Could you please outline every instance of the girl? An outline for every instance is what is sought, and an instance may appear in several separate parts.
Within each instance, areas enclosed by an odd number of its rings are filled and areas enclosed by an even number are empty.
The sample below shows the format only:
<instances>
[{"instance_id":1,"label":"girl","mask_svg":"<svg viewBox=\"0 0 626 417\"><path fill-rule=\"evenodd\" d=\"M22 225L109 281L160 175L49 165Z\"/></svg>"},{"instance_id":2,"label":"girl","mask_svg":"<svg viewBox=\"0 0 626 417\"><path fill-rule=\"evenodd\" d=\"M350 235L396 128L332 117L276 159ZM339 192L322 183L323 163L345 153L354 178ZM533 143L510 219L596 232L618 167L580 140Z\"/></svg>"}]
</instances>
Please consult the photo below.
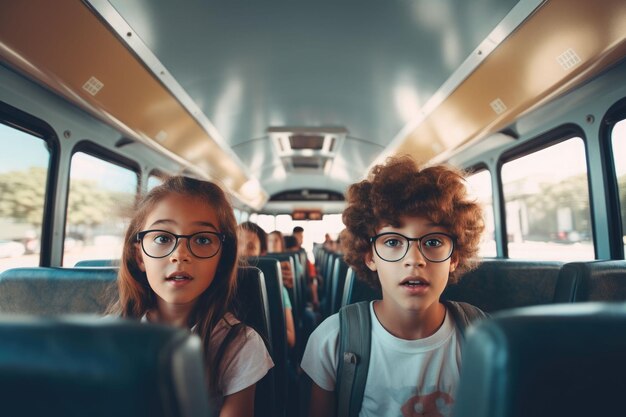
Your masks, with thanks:
<instances>
[{"instance_id":1,"label":"girl","mask_svg":"<svg viewBox=\"0 0 626 417\"><path fill-rule=\"evenodd\" d=\"M232 208L222 190L215 184L185 177L172 177L150 191L139 204L126 233L118 280L119 301L109 310L122 316L149 322L163 323L187 328L199 335L203 343L205 364L210 395L220 411L220 417L235 416L254 416L255 385L273 365L263 341L255 331L241 324L231 312L236 282L237 242L235 220Z\"/></svg>"}]
</instances>

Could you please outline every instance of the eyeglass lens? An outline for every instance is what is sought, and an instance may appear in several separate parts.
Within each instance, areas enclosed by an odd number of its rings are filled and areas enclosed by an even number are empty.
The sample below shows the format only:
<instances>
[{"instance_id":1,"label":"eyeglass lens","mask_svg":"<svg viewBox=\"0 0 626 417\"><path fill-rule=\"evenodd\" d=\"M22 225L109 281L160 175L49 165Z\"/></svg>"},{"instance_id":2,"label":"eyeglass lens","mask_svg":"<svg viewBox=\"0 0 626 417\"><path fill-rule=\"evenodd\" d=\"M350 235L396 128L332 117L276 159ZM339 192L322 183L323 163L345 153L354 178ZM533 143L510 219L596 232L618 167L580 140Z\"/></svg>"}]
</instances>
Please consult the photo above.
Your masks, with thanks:
<instances>
[{"instance_id":1,"label":"eyeglass lens","mask_svg":"<svg viewBox=\"0 0 626 417\"><path fill-rule=\"evenodd\" d=\"M436 233L433 233L422 236L416 243L422 255L428 260L434 262L441 262L447 260L451 255L454 246L452 238L446 234ZM408 251L410 242L404 235L398 234L386 234L377 237L375 241L375 249L379 257L387 261L393 262L402 259Z\"/></svg>"},{"instance_id":2,"label":"eyeglass lens","mask_svg":"<svg viewBox=\"0 0 626 417\"><path fill-rule=\"evenodd\" d=\"M142 247L145 253L150 257L159 258L170 255L175 249L179 240L185 236L178 236L168 232L162 231L148 231L143 237L141 241ZM218 235L208 232L199 232L187 237L187 247L194 256L201 258L208 258L214 256L219 250L221 246L221 241Z\"/></svg>"}]
</instances>

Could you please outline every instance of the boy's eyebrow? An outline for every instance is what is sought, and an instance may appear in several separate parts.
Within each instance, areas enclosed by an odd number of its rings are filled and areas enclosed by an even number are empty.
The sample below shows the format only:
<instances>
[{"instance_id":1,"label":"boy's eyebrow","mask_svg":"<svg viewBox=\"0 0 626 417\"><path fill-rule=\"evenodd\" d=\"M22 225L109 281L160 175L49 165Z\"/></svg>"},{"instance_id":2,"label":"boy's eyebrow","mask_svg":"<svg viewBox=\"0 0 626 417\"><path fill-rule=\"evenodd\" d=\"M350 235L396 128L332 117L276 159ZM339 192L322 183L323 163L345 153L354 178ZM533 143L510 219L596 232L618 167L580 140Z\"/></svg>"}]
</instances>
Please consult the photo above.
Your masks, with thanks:
<instances>
[{"instance_id":1,"label":"boy's eyebrow","mask_svg":"<svg viewBox=\"0 0 626 417\"><path fill-rule=\"evenodd\" d=\"M174 220L170 219L159 219L155 221L149 226L150 228L155 226L162 225L175 225L179 224ZM196 221L192 223L192 225L197 226L206 226L212 228L212 229L217 231L218 230L216 226L212 223L207 221Z\"/></svg>"}]
</instances>

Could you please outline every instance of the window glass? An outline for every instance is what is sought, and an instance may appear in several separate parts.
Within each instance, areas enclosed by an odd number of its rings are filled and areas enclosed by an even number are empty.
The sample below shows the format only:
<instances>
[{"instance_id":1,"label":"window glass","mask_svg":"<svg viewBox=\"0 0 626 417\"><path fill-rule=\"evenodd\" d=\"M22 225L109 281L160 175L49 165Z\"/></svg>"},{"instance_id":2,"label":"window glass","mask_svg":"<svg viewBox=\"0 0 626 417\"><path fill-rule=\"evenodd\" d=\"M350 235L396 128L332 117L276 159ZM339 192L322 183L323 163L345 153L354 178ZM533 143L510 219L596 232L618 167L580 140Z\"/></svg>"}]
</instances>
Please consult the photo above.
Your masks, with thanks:
<instances>
[{"instance_id":1,"label":"window glass","mask_svg":"<svg viewBox=\"0 0 626 417\"><path fill-rule=\"evenodd\" d=\"M153 188L163 183L163 179L160 177L156 175L151 174L148 176L147 187L147 191L149 191Z\"/></svg>"},{"instance_id":2,"label":"window glass","mask_svg":"<svg viewBox=\"0 0 626 417\"><path fill-rule=\"evenodd\" d=\"M39 138L6 125L0 123L0 146L2 150L0 154L0 272L10 268L39 265L40 240L42 228L44 203L45 199L50 155L46 142Z\"/></svg>"},{"instance_id":3,"label":"window glass","mask_svg":"<svg viewBox=\"0 0 626 417\"><path fill-rule=\"evenodd\" d=\"M285 235L291 235L294 227L299 226L303 227L304 233L303 247L307 252L309 260L313 261L314 258L312 252L313 246L315 242L320 243L324 242L324 237L325 233L329 233L335 240L340 231L345 227L341 219L342 214L327 214L323 216L322 220L304 220L294 221L290 214L281 214L275 216L275 229L280 231Z\"/></svg>"},{"instance_id":4,"label":"window glass","mask_svg":"<svg viewBox=\"0 0 626 417\"><path fill-rule=\"evenodd\" d=\"M257 214L255 219L254 222L260 226L266 233L270 233L271 231L275 230L275 216L273 215L261 214Z\"/></svg>"},{"instance_id":5,"label":"window glass","mask_svg":"<svg viewBox=\"0 0 626 417\"><path fill-rule=\"evenodd\" d=\"M293 228L291 216L287 214L280 214L275 216L276 226L276 230L280 230L283 234L290 235L292 232Z\"/></svg>"},{"instance_id":6,"label":"window glass","mask_svg":"<svg viewBox=\"0 0 626 417\"><path fill-rule=\"evenodd\" d=\"M138 179L135 172L84 153L79 152L73 155L71 163L67 221L64 249L63 266L72 266L80 260L91 259L120 259L124 234L130 219L138 185Z\"/></svg>"},{"instance_id":7,"label":"window glass","mask_svg":"<svg viewBox=\"0 0 626 417\"><path fill-rule=\"evenodd\" d=\"M238 224L241 223L241 210L237 209L238 208L233 208L234 215L235 219Z\"/></svg>"},{"instance_id":8,"label":"window glass","mask_svg":"<svg viewBox=\"0 0 626 417\"><path fill-rule=\"evenodd\" d=\"M249 221L256 224L258 215L257 213L253 213L251 214L250 214L247 221Z\"/></svg>"},{"instance_id":9,"label":"window glass","mask_svg":"<svg viewBox=\"0 0 626 417\"><path fill-rule=\"evenodd\" d=\"M622 239L624 246L624 252L626 255L626 120L622 120L616 124L613 128L611 136L612 140L612 146L618 185L622 227Z\"/></svg>"},{"instance_id":10,"label":"window glass","mask_svg":"<svg viewBox=\"0 0 626 417\"><path fill-rule=\"evenodd\" d=\"M502 166L502 178L505 203L508 247L509 257L517 258L566 261L581 260L590 260L594 258L585 150L582 138L572 138L565 141L506 163Z\"/></svg>"},{"instance_id":11,"label":"window glass","mask_svg":"<svg viewBox=\"0 0 626 417\"><path fill-rule=\"evenodd\" d=\"M483 256L493 257L497 256L497 252L495 242L495 228L492 191L491 178L491 173L487 170L482 170L467 176L468 188L468 192L482 205L485 225L485 230L481 242L479 256Z\"/></svg>"}]
</instances>

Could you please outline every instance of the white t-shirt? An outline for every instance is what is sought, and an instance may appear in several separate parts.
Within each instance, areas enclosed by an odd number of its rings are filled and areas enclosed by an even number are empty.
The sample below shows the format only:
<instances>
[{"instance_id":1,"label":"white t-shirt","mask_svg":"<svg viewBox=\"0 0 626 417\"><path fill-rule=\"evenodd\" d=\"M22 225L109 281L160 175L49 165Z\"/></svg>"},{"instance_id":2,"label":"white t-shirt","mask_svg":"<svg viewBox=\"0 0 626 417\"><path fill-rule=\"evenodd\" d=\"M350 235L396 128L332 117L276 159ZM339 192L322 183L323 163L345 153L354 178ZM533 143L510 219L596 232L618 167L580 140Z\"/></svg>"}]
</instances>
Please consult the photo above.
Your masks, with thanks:
<instances>
[{"instance_id":1,"label":"white t-shirt","mask_svg":"<svg viewBox=\"0 0 626 417\"><path fill-rule=\"evenodd\" d=\"M451 315L447 313L443 325L432 335L426 338L415 340L406 340L395 337L384 329L373 312L373 301L370 305L372 329L370 362L360 417L399 416L412 416L416 413L431 415L451 416L456 388L459 382L461 355L459 342L461 339ZM328 318L311 334L302 359L301 367L320 388L334 392L338 359L339 334L340 324L338 313Z\"/></svg>"},{"instance_id":2,"label":"white t-shirt","mask_svg":"<svg viewBox=\"0 0 626 417\"><path fill-rule=\"evenodd\" d=\"M260 335L250 327L246 327L246 331L239 334L230 344L221 362L221 375L218 379L219 389L224 396L236 393L256 383L265 376L274 364ZM211 334L209 342L212 352L216 352L227 334L231 326L240 322L231 313L227 313L222 320L220 320ZM217 399L217 410L221 409L223 402L223 397ZM143 316L142 321L147 322L147 317Z\"/></svg>"}]
</instances>

